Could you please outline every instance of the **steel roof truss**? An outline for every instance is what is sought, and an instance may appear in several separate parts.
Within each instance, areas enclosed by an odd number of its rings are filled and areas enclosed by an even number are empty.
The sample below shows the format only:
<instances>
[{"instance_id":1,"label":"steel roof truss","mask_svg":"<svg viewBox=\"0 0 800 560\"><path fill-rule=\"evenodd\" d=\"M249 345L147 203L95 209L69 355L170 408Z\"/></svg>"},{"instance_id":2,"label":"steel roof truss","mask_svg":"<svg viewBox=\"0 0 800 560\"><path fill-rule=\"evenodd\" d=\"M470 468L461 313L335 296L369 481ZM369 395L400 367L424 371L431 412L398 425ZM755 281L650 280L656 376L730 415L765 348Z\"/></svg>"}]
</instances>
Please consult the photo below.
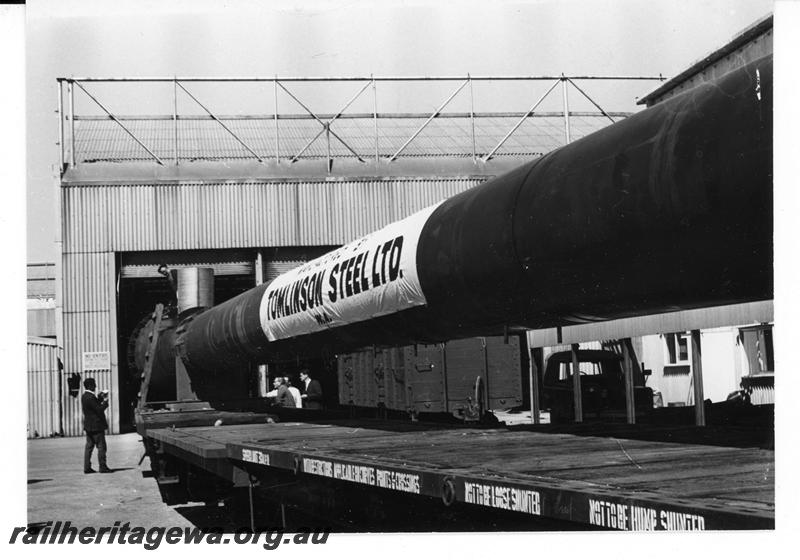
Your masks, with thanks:
<instances>
[{"instance_id":1,"label":"steel roof truss","mask_svg":"<svg viewBox=\"0 0 800 560\"><path fill-rule=\"evenodd\" d=\"M157 161L157 163L163 166L164 164L158 156L157 156L140 140L113 114L104 106L76 80L74 83L76 85L109 116L110 119L115 122L140 146L152 157Z\"/></svg>"}]
</instances>

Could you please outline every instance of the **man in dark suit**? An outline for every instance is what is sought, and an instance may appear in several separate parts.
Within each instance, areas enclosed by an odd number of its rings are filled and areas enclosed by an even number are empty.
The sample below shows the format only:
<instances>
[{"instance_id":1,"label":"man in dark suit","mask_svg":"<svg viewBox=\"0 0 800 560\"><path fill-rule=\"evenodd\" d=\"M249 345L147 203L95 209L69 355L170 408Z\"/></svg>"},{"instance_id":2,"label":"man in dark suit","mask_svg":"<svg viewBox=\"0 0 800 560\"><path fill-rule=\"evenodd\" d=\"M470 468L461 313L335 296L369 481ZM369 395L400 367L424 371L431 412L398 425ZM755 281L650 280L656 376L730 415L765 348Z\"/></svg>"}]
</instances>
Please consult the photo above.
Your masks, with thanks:
<instances>
[{"instance_id":1,"label":"man in dark suit","mask_svg":"<svg viewBox=\"0 0 800 560\"><path fill-rule=\"evenodd\" d=\"M108 467L106 461L106 454L107 448L105 438L105 430L109 427L104 412L108 406L107 395L101 392L100 397L95 395L96 383L93 378L86 378L83 383L85 390L81 397L81 402L84 418L83 422L86 435L86 443L84 457L84 473L88 474L96 472L91 467L91 458L94 447L97 447L100 473L108 473L112 472Z\"/></svg>"},{"instance_id":2,"label":"man in dark suit","mask_svg":"<svg viewBox=\"0 0 800 560\"><path fill-rule=\"evenodd\" d=\"M302 370L300 373L300 378L302 387L301 396L303 403L303 408L319 410L323 408L323 398L322 389L319 381L310 378L308 370Z\"/></svg>"}]
</instances>

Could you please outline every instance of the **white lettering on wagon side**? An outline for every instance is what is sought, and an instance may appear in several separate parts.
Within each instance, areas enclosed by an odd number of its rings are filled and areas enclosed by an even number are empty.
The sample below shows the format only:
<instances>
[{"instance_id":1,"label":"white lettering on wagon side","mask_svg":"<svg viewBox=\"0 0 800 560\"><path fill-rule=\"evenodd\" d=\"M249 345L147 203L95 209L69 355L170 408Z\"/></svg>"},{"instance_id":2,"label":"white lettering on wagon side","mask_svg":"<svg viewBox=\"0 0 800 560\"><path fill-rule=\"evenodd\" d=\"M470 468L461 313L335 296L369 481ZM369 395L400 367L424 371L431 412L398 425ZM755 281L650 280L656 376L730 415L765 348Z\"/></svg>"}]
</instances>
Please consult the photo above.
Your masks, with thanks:
<instances>
[{"instance_id":1,"label":"white lettering on wagon side","mask_svg":"<svg viewBox=\"0 0 800 560\"><path fill-rule=\"evenodd\" d=\"M325 477L403 492L420 494L420 476L416 474L363 465L307 458L303 458L303 472Z\"/></svg>"},{"instance_id":2,"label":"white lettering on wagon side","mask_svg":"<svg viewBox=\"0 0 800 560\"><path fill-rule=\"evenodd\" d=\"M464 482L465 503L479 505L534 515L541 515L541 497L538 491L505 486L468 482Z\"/></svg>"},{"instance_id":3,"label":"white lettering on wagon side","mask_svg":"<svg viewBox=\"0 0 800 560\"><path fill-rule=\"evenodd\" d=\"M695 514L602 500L589 499L589 524L611 529L634 531L654 531L658 530L677 531L705 531L705 516Z\"/></svg>"},{"instance_id":4,"label":"white lettering on wagon side","mask_svg":"<svg viewBox=\"0 0 800 560\"><path fill-rule=\"evenodd\" d=\"M270 458L268 454L257 450L250 449L242 449L242 460L248 462L264 465L270 465Z\"/></svg>"}]
</instances>

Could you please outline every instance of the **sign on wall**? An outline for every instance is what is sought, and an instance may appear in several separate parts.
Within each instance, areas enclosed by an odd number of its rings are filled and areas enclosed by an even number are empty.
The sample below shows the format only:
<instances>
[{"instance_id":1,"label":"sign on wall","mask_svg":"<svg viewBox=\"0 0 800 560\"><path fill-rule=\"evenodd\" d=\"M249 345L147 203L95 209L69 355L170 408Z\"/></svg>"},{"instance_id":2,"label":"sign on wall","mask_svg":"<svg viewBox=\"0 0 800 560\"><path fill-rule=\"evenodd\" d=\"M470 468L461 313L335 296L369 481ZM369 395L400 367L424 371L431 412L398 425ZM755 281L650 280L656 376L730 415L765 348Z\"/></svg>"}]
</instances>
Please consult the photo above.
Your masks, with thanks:
<instances>
[{"instance_id":1,"label":"sign on wall","mask_svg":"<svg viewBox=\"0 0 800 560\"><path fill-rule=\"evenodd\" d=\"M82 356L83 372L85 373L91 371L106 370L110 370L110 353L107 351L103 351L99 352L83 352Z\"/></svg>"}]
</instances>

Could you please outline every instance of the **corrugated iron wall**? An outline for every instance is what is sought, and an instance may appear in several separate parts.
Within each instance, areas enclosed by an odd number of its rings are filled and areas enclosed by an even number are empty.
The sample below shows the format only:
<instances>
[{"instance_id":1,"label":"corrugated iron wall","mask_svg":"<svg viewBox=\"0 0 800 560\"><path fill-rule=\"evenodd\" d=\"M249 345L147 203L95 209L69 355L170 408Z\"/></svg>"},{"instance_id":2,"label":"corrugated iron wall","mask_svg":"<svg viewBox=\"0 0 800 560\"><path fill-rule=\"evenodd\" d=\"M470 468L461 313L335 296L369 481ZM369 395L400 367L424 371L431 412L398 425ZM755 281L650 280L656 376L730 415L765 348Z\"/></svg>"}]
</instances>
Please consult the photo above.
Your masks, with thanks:
<instances>
[{"instance_id":1,"label":"corrugated iron wall","mask_svg":"<svg viewBox=\"0 0 800 560\"><path fill-rule=\"evenodd\" d=\"M755 387L750 396L752 405L775 404L775 391L774 387Z\"/></svg>"},{"instance_id":2,"label":"corrugated iron wall","mask_svg":"<svg viewBox=\"0 0 800 560\"><path fill-rule=\"evenodd\" d=\"M274 247L343 244L479 183L481 179L400 179L272 182L203 183L71 186L64 188L64 249L65 253L84 252L207 249L250 247Z\"/></svg>"},{"instance_id":3,"label":"corrugated iron wall","mask_svg":"<svg viewBox=\"0 0 800 560\"><path fill-rule=\"evenodd\" d=\"M65 359L65 373L60 375L58 367L59 348L53 340L30 337L27 344L28 376L28 438L57 436L79 436L83 434L82 415L80 400L80 391L71 396L68 379L70 371L81 372L81 364L70 370ZM88 376L94 377L97 381L98 389L111 389L113 385L111 369L87 372ZM91 330L99 331L108 330L89 323L88 328L76 329L77 335L69 338L70 343L64 348L73 348L72 354L84 346L80 341L81 336ZM106 412L110 424L117 403L112 397L109 409ZM90 335L87 339L91 342L96 337ZM111 433L118 433L112 426Z\"/></svg>"},{"instance_id":4,"label":"corrugated iron wall","mask_svg":"<svg viewBox=\"0 0 800 560\"><path fill-rule=\"evenodd\" d=\"M107 415L111 433L118 433L119 427L114 420L117 416L116 381L116 346L113 307L117 305L111 276L114 260L114 253L103 252L99 253L64 253L63 258L64 287L63 292L64 359L65 377L62 381L64 435L75 436L82 434L82 420L79 397L69 395L66 378L71 374L81 374L81 380L87 376L95 377L99 388L113 390ZM84 372L83 356L85 352L107 352L109 357L109 368ZM88 240L91 236L80 234L75 239Z\"/></svg>"},{"instance_id":5,"label":"corrugated iron wall","mask_svg":"<svg viewBox=\"0 0 800 560\"><path fill-rule=\"evenodd\" d=\"M96 251L106 251L110 245L108 224L111 220L107 204L108 196L104 188L85 187L77 189L62 189L63 252L66 253ZM137 212L132 206L130 209L121 209L122 212Z\"/></svg>"},{"instance_id":6,"label":"corrugated iron wall","mask_svg":"<svg viewBox=\"0 0 800 560\"><path fill-rule=\"evenodd\" d=\"M264 283L269 283L279 276L301 265L307 261L297 260L291 260L283 261L273 260L265 263L264 270Z\"/></svg>"},{"instance_id":7,"label":"corrugated iron wall","mask_svg":"<svg viewBox=\"0 0 800 560\"><path fill-rule=\"evenodd\" d=\"M58 362L58 348L55 341L29 337L27 345L28 393L28 417L27 428L28 438L43 437L49 437L60 433L60 396Z\"/></svg>"}]
</instances>

